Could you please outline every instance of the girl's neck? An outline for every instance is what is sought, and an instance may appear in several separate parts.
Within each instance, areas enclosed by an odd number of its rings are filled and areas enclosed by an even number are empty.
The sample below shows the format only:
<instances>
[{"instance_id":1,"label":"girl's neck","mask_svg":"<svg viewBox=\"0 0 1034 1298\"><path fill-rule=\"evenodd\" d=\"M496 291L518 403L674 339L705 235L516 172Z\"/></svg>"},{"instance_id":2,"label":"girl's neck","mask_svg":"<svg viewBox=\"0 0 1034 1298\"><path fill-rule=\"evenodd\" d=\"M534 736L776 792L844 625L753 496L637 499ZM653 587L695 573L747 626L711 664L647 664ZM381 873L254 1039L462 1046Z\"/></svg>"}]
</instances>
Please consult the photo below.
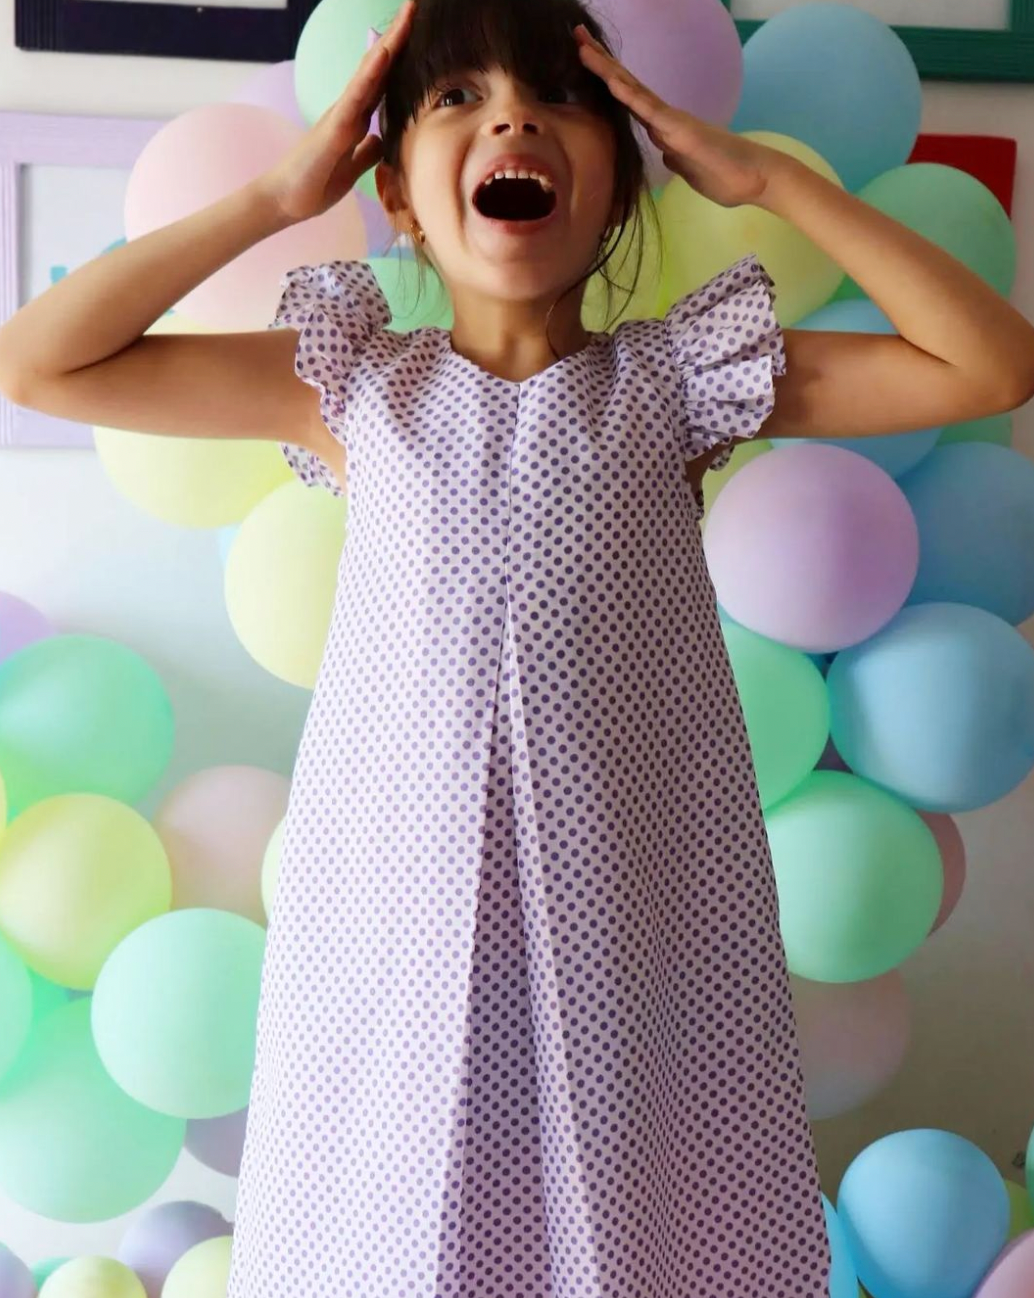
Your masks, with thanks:
<instances>
[{"instance_id":1,"label":"girl's neck","mask_svg":"<svg viewBox=\"0 0 1034 1298\"><path fill-rule=\"evenodd\" d=\"M548 321L548 338L546 334L546 320L541 311L527 311L519 305L503 303L487 311L479 310L476 314L455 312L455 323L451 333L452 350L488 372L507 380L522 381L546 369L561 359L580 351L590 344L595 335L586 330L580 319L581 303L573 296L557 304Z\"/></svg>"}]
</instances>

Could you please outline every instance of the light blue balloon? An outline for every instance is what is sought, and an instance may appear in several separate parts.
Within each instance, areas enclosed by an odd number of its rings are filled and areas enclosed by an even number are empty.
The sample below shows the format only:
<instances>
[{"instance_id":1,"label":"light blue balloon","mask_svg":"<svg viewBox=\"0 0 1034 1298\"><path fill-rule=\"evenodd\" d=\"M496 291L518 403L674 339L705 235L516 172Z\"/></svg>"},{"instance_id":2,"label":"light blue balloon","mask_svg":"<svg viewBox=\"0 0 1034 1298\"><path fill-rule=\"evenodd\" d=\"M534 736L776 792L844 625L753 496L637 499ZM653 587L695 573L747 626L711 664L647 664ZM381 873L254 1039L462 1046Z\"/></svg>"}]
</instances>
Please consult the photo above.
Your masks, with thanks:
<instances>
[{"instance_id":1,"label":"light blue balloon","mask_svg":"<svg viewBox=\"0 0 1034 1298\"><path fill-rule=\"evenodd\" d=\"M822 1198L832 1259L832 1266L829 1285L829 1298L858 1298L858 1278L846 1235L830 1200L823 1193Z\"/></svg>"},{"instance_id":2,"label":"light blue balloon","mask_svg":"<svg viewBox=\"0 0 1034 1298\"><path fill-rule=\"evenodd\" d=\"M970 1298L1007 1241L1011 1208L1004 1182L991 1159L973 1143L953 1133L932 1128L894 1132L862 1150L844 1173L837 1200L837 1214L863 1286L879 1298Z\"/></svg>"},{"instance_id":3,"label":"light blue balloon","mask_svg":"<svg viewBox=\"0 0 1034 1298\"><path fill-rule=\"evenodd\" d=\"M229 524L218 529L217 536L220 559L224 567L228 560L230 550L239 531L241 524Z\"/></svg>"},{"instance_id":4,"label":"light blue balloon","mask_svg":"<svg viewBox=\"0 0 1034 1298\"><path fill-rule=\"evenodd\" d=\"M771 440L775 449L802 441L814 442L819 441L855 452L875 463L892 477L897 478L911 470L928 456L938 443L943 429L938 427L895 434L846 438L812 438L804 439L778 438ZM897 330L883 311L868 299L853 299L829 303L796 324L794 328L807 330L897 335Z\"/></svg>"},{"instance_id":5,"label":"light blue balloon","mask_svg":"<svg viewBox=\"0 0 1034 1298\"><path fill-rule=\"evenodd\" d=\"M853 771L921 809L949 813L977 809L999 800L1024 780L1034 765L1034 650L1013 626L982 609L954 603L933 603L906 607L872 639L837 654L827 678L831 707L831 734L836 747Z\"/></svg>"},{"instance_id":6,"label":"light blue balloon","mask_svg":"<svg viewBox=\"0 0 1034 1298\"><path fill-rule=\"evenodd\" d=\"M848 190L855 191L877 175L907 162L919 133L922 107L921 81L910 52L890 26L870 14L842 3L812 3L786 9L764 23L744 45L744 91L731 128L737 131L764 130L786 134L811 146L832 166Z\"/></svg>"},{"instance_id":7,"label":"light blue balloon","mask_svg":"<svg viewBox=\"0 0 1034 1298\"><path fill-rule=\"evenodd\" d=\"M920 537L920 565L909 603L943 601L975 605L1016 626L1034 613L1034 462L1009 448L978 441L941 446L899 483L916 515Z\"/></svg>"}]
</instances>

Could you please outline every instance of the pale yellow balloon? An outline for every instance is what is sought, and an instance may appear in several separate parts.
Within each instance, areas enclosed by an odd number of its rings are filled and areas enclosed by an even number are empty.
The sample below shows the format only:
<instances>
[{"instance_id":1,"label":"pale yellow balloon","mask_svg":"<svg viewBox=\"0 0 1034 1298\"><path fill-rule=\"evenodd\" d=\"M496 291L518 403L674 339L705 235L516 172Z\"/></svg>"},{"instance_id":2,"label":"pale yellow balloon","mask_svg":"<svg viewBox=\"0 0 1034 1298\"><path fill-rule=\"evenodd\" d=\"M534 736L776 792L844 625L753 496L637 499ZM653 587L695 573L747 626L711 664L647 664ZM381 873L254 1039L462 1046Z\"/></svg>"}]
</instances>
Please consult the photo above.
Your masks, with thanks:
<instances>
[{"instance_id":1,"label":"pale yellow balloon","mask_svg":"<svg viewBox=\"0 0 1034 1298\"><path fill-rule=\"evenodd\" d=\"M261 892L264 909L268 920L272 913L279 876L279 867L284 835L285 821L283 818L270 837L263 859L261 874Z\"/></svg>"},{"instance_id":2,"label":"pale yellow balloon","mask_svg":"<svg viewBox=\"0 0 1034 1298\"><path fill-rule=\"evenodd\" d=\"M231 623L244 648L267 671L285 681L311 690L315 684L332 614L346 520L346 500L320 487L310 487L294 480L272 492L247 515L232 542L225 568L225 596Z\"/></svg>"},{"instance_id":3,"label":"pale yellow balloon","mask_svg":"<svg viewBox=\"0 0 1034 1298\"><path fill-rule=\"evenodd\" d=\"M729 480L742 468L753 459L772 450L771 443L765 439L757 438L743 441L736 446L728 464L722 468L708 470L703 477L704 512L705 518L715 500Z\"/></svg>"},{"instance_id":4,"label":"pale yellow balloon","mask_svg":"<svg viewBox=\"0 0 1034 1298\"><path fill-rule=\"evenodd\" d=\"M226 1298L229 1278L232 1244L232 1235L223 1235L206 1240L190 1248L178 1259L169 1272L161 1291L161 1298Z\"/></svg>"},{"instance_id":5,"label":"pale yellow balloon","mask_svg":"<svg viewBox=\"0 0 1034 1298\"><path fill-rule=\"evenodd\" d=\"M783 327L795 323L827 303L845 276L843 270L792 223L754 204L728 208L704 198L680 177L674 176L665 188L658 205L664 238L664 264L660 305L662 311L747 254L755 254L774 280L776 292L776 315ZM754 140L795 158L837 186L844 188L834 169L813 149L792 137L764 131L743 132L743 138Z\"/></svg>"},{"instance_id":6,"label":"pale yellow balloon","mask_svg":"<svg viewBox=\"0 0 1034 1298\"><path fill-rule=\"evenodd\" d=\"M8 802L5 783L3 777L2 772L0 772L0 837L2 837L3 832L7 824L8 812Z\"/></svg>"},{"instance_id":7,"label":"pale yellow balloon","mask_svg":"<svg viewBox=\"0 0 1034 1298\"><path fill-rule=\"evenodd\" d=\"M613 285L609 310L607 304L606 283L601 272L596 272L587 283L583 300L582 319L586 328L593 332L612 331L624 320L655 318L661 289L661 237L659 224L647 200L643 199L640 204L642 247L642 265L636 280L638 239L633 238L634 223L629 223L606 263L605 271Z\"/></svg>"},{"instance_id":8,"label":"pale yellow balloon","mask_svg":"<svg viewBox=\"0 0 1034 1298\"><path fill-rule=\"evenodd\" d=\"M39 1291L39 1298L147 1298L146 1289L136 1273L119 1261L108 1257L91 1255L73 1258L63 1264L50 1274Z\"/></svg>"},{"instance_id":9,"label":"pale yellow balloon","mask_svg":"<svg viewBox=\"0 0 1034 1298\"><path fill-rule=\"evenodd\" d=\"M131 807L101 794L65 794L37 802L18 815L0 839L0 931L30 968L53 982L79 990L91 990L106 959L123 938L146 921L171 909L172 886L169 862L160 838L146 819Z\"/></svg>"},{"instance_id":10,"label":"pale yellow balloon","mask_svg":"<svg viewBox=\"0 0 1034 1298\"><path fill-rule=\"evenodd\" d=\"M186 527L211 528L239 522L264 496L291 478L291 471L277 444L268 440L162 435L95 425L94 439L100 462L116 489L146 513L172 524ZM202 335L213 332L175 313L161 318L147 330L147 335L180 334ZM291 430L284 428L284 441L289 440Z\"/></svg>"}]
</instances>

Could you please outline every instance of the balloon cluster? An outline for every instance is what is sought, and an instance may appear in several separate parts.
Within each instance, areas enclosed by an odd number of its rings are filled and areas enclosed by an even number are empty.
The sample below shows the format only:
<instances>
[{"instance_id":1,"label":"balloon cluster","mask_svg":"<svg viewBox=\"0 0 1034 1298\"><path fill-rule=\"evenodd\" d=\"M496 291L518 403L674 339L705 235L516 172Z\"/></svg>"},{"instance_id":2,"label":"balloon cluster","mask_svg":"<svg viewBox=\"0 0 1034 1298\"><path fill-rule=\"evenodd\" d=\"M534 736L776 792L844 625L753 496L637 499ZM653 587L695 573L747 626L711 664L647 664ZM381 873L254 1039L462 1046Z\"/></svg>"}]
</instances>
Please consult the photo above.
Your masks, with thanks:
<instances>
[{"instance_id":1,"label":"balloon cluster","mask_svg":"<svg viewBox=\"0 0 1034 1298\"><path fill-rule=\"evenodd\" d=\"M910 1013L898 966L949 918L965 886L965 853L952 814L989 804L1012 790L1034 766L1034 655L1015 627L1034 611L1034 469L1011 449L1007 417L886 437L747 444L705 482L705 545L752 745L772 849L813 1120L850 1112L892 1079L907 1052ZM165 772L172 745L172 712L158 676L128 648L90 636L62 636L30 607L0 595L0 868L0 1187L23 1206L60 1221L97 1221L140 1206L163 1183L182 1149L229 1176L240 1167L266 915L272 902L287 789L280 777L243 767L201 771L176 788L150 823L132 808ZM921 121L920 77L896 33L870 14L841 3L800 3L765 23L743 49L722 0L655 0L646 18L630 0L600 0L605 25L622 33L621 59L674 106L768 143L942 246L1006 295L1015 275L1015 239L1003 207L979 181L948 166L908 163ZM304 489L270 442L167 438L96 428L98 456L119 492L170 524L216 530L229 617L244 650L277 678L312 688L328 630L348 509L342 498ZM905 1131L865 1148L843 1178L837 1208L824 1200L833 1259L830 1298L857 1298L859 1277L874 1298L1014 1298L1034 1292L1034 1209L975 1146L949 1132ZM154 135L131 173L126 202L126 235L136 238L217 200L267 170L338 97L387 14L378 0L322 0L304 27L294 58L251 77L233 101L188 110ZM610 321L601 276L586 287L585 322L594 329L656 315L742 255L754 253L775 278L782 325L886 334L895 327L830 258L787 222L755 207L718 208L669 171L641 132L661 223L633 292L630 248L618 248L610 266L628 299ZM453 323L445 293L418 306L411 250L386 257L387 230L369 174L327 214L265 238L187 294L150 332L263 329L271 319L286 270L334 259L366 259L401 330ZM178 1203L140 1211L116 1258L53 1259L30 1270L0 1246L1 1298L162 1298L225 1294L230 1226L202 1204Z\"/></svg>"}]
</instances>

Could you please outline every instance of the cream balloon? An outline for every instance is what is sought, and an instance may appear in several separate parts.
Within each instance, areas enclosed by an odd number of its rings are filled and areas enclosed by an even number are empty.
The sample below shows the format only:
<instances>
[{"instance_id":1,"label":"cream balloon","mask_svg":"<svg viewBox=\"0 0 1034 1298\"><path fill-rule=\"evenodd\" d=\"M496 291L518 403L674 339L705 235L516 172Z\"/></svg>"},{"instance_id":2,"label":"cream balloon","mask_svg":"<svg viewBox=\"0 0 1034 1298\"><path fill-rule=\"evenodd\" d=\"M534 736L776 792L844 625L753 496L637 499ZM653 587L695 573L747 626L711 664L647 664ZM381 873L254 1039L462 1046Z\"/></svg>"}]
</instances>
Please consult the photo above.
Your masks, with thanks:
<instances>
[{"instance_id":1,"label":"cream balloon","mask_svg":"<svg viewBox=\"0 0 1034 1298\"><path fill-rule=\"evenodd\" d=\"M119 492L147 513L169 523L183 527L212 528L239 522L265 495L291 479L292 473L277 444L267 440L168 436L95 426L94 439L100 463ZM174 334L204 335L212 331L179 315L163 316L147 331L147 336Z\"/></svg>"},{"instance_id":2,"label":"cream balloon","mask_svg":"<svg viewBox=\"0 0 1034 1298\"><path fill-rule=\"evenodd\" d=\"M845 276L840 266L790 222L758 206L747 204L730 209L704 198L680 177L674 176L664 190L658 203L664 239L664 268L660 309L667 310L673 303L746 255L755 254L775 282L777 319L785 328L827 303ZM743 132L743 136L793 157L838 187L844 188L835 171L818 153L800 141L768 131Z\"/></svg>"},{"instance_id":3,"label":"cream balloon","mask_svg":"<svg viewBox=\"0 0 1034 1298\"><path fill-rule=\"evenodd\" d=\"M0 842L0 930L31 969L63 987L91 990L104 962L121 940L144 922L170 910L171 878L167 857L158 836L146 819L131 807L99 794L65 794L38 802L17 816Z\"/></svg>"},{"instance_id":4,"label":"cream balloon","mask_svg":"<svg viewBox=\"0 0 1034 1298\"><path fill-rule=\"evenodd\" d=\"M272 914L279 878L279 868L284 836L285 823L283 819L271 835L264 855L261 876L261 891L264 910L268 919Z\"/></svg>"},{"instance_id":5,"label":"cream balloon","mask_svg":"<svg viewBox=\"0 0 1034 1298\"><path fill-rule=\"evenodd\" d=\"M49 1275L39 1292L39 1298L147 1298L147 1292L140 1278L128 1267L113 1258L93 1255L76 1257L66 1262Z\"/></svg>"},{"instance_id":6,"label":"cream balloon","mask_svg":"<svg viewBox=\"0 0 1034 1298\"><path fill-rule=\"evenodd\" d=\"M346 511L345 498L292 481L268 495L242 522L226 559L225 590L229 618L242 645L261 666L282 680L310 689L314 686L330 624L344 533Z\"/></svg>"},{"instance_id":7,"label":"cream balloon","mask_svg":"<svg viewBox=\"0 0 1034 1298\"><path fill-rule=\"evenodd\" d=\"M207 768L187 776L165 798L151 821L168 855L172 875L174 908L205 907L232 911L263 925L265 920L261 889L262 864L269 837L285 813L290 783L282 774L257 767L241 765Z\"/></svg>"},{"instance_id":8,"label":"cream balloon","mask_svg":"<svg viewBox=\"0 0 1034 1298\"><path fill-rule=\"evenodd\" d=\"M229 1277L232 1248L232 1235L216 1236L196 1245L183 1254L171 1269L161 1290L161 1298L226 1298Z\"/></svg>"}]
</instances>

